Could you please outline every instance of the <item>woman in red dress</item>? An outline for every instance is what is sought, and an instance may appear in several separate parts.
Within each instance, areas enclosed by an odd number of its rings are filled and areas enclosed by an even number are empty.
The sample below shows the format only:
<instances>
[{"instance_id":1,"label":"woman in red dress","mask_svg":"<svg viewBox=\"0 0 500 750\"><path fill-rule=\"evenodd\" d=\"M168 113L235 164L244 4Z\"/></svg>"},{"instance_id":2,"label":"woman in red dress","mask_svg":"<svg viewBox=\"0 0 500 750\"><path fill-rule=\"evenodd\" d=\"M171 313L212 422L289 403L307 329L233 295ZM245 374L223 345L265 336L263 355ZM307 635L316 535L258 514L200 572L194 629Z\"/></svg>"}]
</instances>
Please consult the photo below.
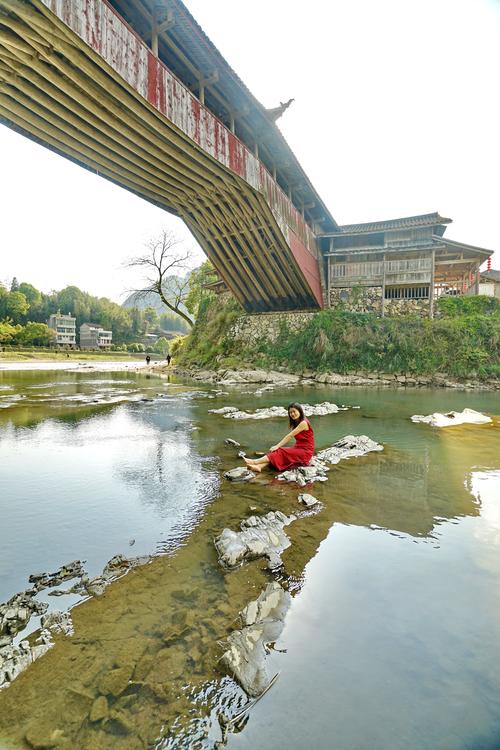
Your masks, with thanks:
<instances>
[{"instance_id":1,"label":"woman in red dress","mask_svg":"<svg viewBox=\"0 0 500 750\"><path fill-rule=\"evenodd\" d=\"M297 403L291 403L288 408L290 432L277 444L272 447L265 457L254 460L243 458L250 470L260 472L268 465L280 471L284 471L299 466L308 465L314 453L314 433L311 425L305 417L302 406ZM287 448L283 447L294 436L296 441L295 446Z\"/></svg>"}]
</instances>

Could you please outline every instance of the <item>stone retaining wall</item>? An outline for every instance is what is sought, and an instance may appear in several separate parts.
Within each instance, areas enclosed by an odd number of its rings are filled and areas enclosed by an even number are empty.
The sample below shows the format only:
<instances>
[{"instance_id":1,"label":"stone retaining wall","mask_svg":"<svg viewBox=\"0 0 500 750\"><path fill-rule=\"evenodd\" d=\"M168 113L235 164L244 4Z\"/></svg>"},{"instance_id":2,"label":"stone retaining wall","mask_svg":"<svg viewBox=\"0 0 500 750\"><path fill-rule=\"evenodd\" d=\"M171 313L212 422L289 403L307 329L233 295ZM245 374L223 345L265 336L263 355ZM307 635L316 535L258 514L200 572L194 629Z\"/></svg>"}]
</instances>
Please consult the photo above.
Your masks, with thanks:
<instances>
[{"instance_id":1,"label":"stone retaining wall","mask_svg":"<svg viewBox=\"0 0 500 750\"><path fill-rule=\"evenodd\" d=\"M382 314L382 286L358 286L356 287L330 288L330 305L332 309L342 307L350 312L354 312ZM422 317L429 317L429 299L385 299L383 307L384 315L395 317L395 316L416 315Z\"/></svg>"},{"instance_id":2,"label":"stone retaining wall","mask_svg":"<svg viewBox=\"0 0 500 750\"><path fill-rule=\"evenodd\" d=\"M398 316L410 315L428 318L429 317L430 307L430 299L386 299L384 302L384 311L385 315L393 317Z\"/></svg>"},{"instance_id":3,"label":"stone retaining wall","mask_svg":"<svg viewBox=\"0 0 500 750\"><path fill-rule=\"evenodd\" d=\"M381 314L382 310L382 286L356 286L358 287L330 288L330 307L333 309L340 306L350 312L372 313Z\"/></svg>"},{"instance_id":4,"label":"stone retaining wall","mask_svg":"<svg viewBox=\"0 0 500 750\"><path fill-rule=\"evenodd\" d=\"M277 341L280 335L281 326L285 324L291 332L295 332L303 329L306 325L314 316L316 312L282 312L280 313L268 313L248 315L242 315L234 322L229 332L229 337L241 342L243 346L254 346L257 341L265 339L273 343Z\"/></svg>"}]
</instances>

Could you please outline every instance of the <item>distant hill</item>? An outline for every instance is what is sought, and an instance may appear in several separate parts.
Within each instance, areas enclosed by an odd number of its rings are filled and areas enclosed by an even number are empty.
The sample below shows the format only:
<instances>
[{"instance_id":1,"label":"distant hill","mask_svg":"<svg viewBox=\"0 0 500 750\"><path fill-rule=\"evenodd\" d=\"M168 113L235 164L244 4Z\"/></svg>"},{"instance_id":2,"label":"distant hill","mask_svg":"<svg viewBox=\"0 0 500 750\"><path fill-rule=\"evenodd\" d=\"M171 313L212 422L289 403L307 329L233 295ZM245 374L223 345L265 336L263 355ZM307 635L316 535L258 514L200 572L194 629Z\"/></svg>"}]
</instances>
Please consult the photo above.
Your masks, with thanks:
<instances>
[{"instance_id":1,"label":"distant hill","mask_svg":"<svg viewBox=\"0 0 500 750\"><path fill-rule=\"evenodd\" d=\"M167 313L174 314L161 300L157 293L151 292L144 294L132 292L121 305L125 308L136 308L142 310L151 307L160 315ZM173 285L183 278L180 277L170 276L165 279L164 286L166 289L166 295L168 299L168 290L173 288ZM185 306L181 305L180 308L183 312L190 316Z\"/></svg>"}]
</instances>

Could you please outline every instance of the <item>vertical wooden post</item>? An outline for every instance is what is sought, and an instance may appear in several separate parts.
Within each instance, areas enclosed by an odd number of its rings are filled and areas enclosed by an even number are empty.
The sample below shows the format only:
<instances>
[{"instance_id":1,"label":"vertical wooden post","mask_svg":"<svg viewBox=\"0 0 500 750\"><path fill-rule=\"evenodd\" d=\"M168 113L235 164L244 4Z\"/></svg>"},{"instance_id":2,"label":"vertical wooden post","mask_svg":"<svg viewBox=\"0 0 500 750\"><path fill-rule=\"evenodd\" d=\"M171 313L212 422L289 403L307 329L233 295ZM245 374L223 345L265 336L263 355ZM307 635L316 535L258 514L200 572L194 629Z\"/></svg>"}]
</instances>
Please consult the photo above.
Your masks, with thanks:
<instances>
[{"instance_id":1,"label":"vertical wooden post","mask_svg":"<svg viewBox=\"0 0 500 750\"><path fill-rule=\"evenodd\" d=\"M477 295L479 294L479 289L480 269L480 262L478 261L476 265L476 272L474 288L474 294Z\"/></svg>"},{"instance_id":2,"label":"vertical wooden post","mask_svg":"<svg viewBox=\"0 0 500 750\"><path fill-rule=\"evenodd\" d=\"M205 93L205 89L204 85L200 82L199 87L199 95L198 97L201 103L203 104L205 103L205 99L204 97Z\"/></svg>"},{"instance_id":3,"label":"vertical wooden post","mask_svg":"<svg viewBox=\"0 0 500 750\"><path fill-rule=\"evenodd\" d=\"M255 142L254 147L254 154L258 159L259 157L259 149L258 144L259 143Z\"/></svg>"},{"instance_id":4,"label":"vertical wooden post","mask_svg":"<svg viewBox=\"0 0 500 750\"><path fill-rule=\"evenodd\" d=\"M386 257L384 252L382 259L382 268L383 272L382 277L382 287L381 308L381 316L384 317L385 315L385 296L386 274Z\"/></svg>"},{"instance_id":5,"label":"vertical wooden post","mask_svg":"<svg viewBox=\"0 0 500 750\"><path fill-rule=\"evenodd\" d=\"M434 291L435 269L435 250L431 250L431 272L430 277L429 300L429 317L432 318L434 317Z\"/></svg>"},{"instance_id":6,"label":"vertical wooden post","mask_svg":"<svg viewBox=\"0 0 500 750\"><path fill-rule=\"evenodd\" d=\"M232 113L230 113L230 129L233 134L235 133L235 121L234 114Z\"/></svg>"},{"instance_id":7,"label":"vertical wooden post","mask_svg":"<svg viewBox=\"0 0 500 750\"><path fill-rule=\"evenodd\" d=\"M151 33L151 49L154 55L158 57L158 36L157 23L155 18L152 22Z\"/></svg>"},{"instance_id":8,"label":"vertical wooden post","mask_svg":"<svg viewBox=\"0 0 500 750\"><path fill-rule=\"evenodd\" d=\"M327 259L327 279L328 277L327 286L327 307L330 308L331 306L331 292L330 294L331 288L331 259L330 255ZM329 242L329 253L333 252L333 238L330 237Z\"/></svg>"}]
</instances>

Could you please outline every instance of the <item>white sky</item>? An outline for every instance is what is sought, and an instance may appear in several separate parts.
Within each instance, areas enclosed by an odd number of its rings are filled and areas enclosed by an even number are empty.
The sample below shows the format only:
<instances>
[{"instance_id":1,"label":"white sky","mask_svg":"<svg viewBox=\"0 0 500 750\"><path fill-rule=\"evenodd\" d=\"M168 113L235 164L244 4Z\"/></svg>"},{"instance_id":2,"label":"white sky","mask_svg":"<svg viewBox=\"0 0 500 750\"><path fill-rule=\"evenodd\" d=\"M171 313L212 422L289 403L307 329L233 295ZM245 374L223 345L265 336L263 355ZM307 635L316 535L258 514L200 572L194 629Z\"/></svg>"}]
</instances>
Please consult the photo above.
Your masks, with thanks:
<instances>
[{"instance_id":1,"label":"white sky","mask_svg":"<svg viewBox=\"0 0 500 750\"><path fill-rule=\"evenodd\" d=\"M184 0L190 11L254 95L268 108L294 96L295 101L278 124L317 190L339 224L380 220L436 211L455 220L446 232L449 237L497 251L492 267L500 266L499 182L500 174L500 110L499 87L500 55L500 0L310 0L305 4L296 0ZM132 272L120 268L125 259L141 251L143 243L164 228L172 229L193 247L197 246L181 222L157 208L5 128L0 125L0 279L9 284L13 275L46 292L73 284L90 293L121 301L127 289L136 285Z\"/></svg>"}]
</instances>

